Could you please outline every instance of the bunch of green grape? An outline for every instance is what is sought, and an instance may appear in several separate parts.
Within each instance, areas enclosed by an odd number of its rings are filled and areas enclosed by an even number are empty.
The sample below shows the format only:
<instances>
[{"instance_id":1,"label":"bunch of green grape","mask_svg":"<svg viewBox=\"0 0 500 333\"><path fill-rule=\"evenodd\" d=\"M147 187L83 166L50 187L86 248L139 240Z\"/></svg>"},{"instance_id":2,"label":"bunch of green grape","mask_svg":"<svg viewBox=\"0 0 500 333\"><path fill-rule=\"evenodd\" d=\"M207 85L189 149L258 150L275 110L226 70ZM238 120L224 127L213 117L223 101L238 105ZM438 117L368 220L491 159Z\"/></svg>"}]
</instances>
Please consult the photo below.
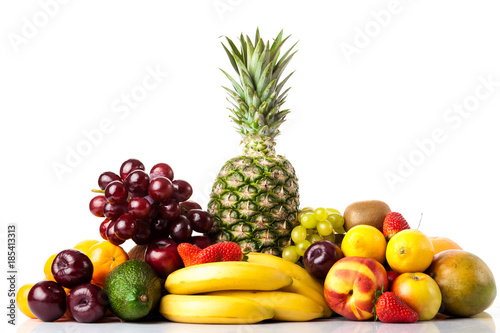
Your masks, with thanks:
<instances>
[{"instance_id":1,"label":"bunch of green grape","mask_svg":"<svg viewBox=\"0 0 500 333\"><path fill-rule=\"evenodd\" d=\"M298 217L300 224L292 229L291 236L293 244L285 248L281 254L284 259L295 263L302 257L309 246L316 242L324 240L335 242L335 233L341 234L345 234L344 225L344 219L338 210L331 208L319 208L305 207L299 212Z\"/></svg>"}]
</instances>

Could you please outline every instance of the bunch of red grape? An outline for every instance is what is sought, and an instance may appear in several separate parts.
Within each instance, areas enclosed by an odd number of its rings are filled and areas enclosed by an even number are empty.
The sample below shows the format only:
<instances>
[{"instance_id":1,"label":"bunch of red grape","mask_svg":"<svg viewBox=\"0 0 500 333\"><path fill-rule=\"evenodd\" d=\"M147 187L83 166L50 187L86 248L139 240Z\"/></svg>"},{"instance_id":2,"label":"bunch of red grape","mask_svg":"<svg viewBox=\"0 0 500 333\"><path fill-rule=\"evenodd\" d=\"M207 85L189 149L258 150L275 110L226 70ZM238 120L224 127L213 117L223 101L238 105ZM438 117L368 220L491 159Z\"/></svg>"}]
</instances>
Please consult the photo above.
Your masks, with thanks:
<instances>
[{"instance_id":1,"label":"bunch of red grape","mask_svg":"<svg viewBox=\"0 0 500 333\"><path fill-rule=\"evenodd\" d=\"M174 178L174 173L171 167L165 163L159 163L153 166L148 175L143 163L135 159L129 159L122 164L119 175L109 171L102 173L98 179L99 190L93 192L103 193L91 199L89 206L91 213L98 217L106 217L100 226L100 233L103 239L107 240L116 245L120 245L130 238L138 245L150 244L154 239L170 237L178 243L189 242L202 247L207 247L211 243L206 236L193 236L193 232L206 233L212 228L213 222L211 217L198 203L189 200L193 191L191 185L186 181Z\"/></svg>"}]
</instances>

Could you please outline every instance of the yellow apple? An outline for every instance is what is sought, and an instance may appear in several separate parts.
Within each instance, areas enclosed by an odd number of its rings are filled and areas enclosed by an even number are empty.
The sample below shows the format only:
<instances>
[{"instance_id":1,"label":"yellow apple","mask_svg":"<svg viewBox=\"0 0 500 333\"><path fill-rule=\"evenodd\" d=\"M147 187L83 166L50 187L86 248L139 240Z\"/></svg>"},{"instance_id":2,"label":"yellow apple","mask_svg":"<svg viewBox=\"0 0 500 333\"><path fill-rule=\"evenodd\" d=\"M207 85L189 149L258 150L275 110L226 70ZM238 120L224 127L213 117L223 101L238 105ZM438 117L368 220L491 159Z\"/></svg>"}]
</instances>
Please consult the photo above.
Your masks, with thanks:
<instances>
[{"instance_id":1,"label":"yellow apple","mask_svg":"<svg viewBox=\"0 0 500 333\"><path fill-rule=\"evenodd\" d=\"M419 320L429 320L435 317L439 310L442 302L442 297L440 289L437 283L428 275L424 273L418 272L416 273L404 273L398 276L394 281L392 285L392 291L405 301L411 308L419 314Z\"/></svg>"}]
</instances>

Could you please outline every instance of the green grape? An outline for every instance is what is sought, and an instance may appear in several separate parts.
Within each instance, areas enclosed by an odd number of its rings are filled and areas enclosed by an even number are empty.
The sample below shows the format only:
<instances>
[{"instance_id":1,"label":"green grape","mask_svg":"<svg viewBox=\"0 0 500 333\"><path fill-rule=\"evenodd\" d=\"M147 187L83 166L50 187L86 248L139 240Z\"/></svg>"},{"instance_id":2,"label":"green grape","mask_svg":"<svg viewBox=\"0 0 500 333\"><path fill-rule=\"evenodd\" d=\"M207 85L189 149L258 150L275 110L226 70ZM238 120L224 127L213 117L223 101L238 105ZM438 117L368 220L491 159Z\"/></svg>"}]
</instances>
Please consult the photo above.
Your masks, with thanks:
<instances>
[{"instance_id":1,"label":"green grape","mask_svg":"<svg viewBox=\"0 0 500 333\"><path fill-rule=\"evenodd\" d=\"M312 229L315 228L318 222L314 216L314 213L310 212L308 212L302 216L300 221L302 226L308 229Z\"/></svg>"},{"instance_id":2,"label":"green grape","mask_svg":"<svg viewBox=\"0 0 500 333\"><path fill-rule=\"evenodd\" d=\"M298 213L297 218L299 221L300 221L303 215L307 213L307 212L302 211Z\"/></svg>"},{"instance_id":3,"label":"green grape","mask_svg":"<svg viewBox=\"0 0 500 333\"><path fill-rule=\"evenodd\" d=\"M313 244L319 241L322 241L323 239L320 235L316 234L310 234L312 235L308 235L306 239L312 243L310 244Z\"/></svg>"},{"instance_id":4,"label":"green grape","mask_svg":"<svg viewBox=\"0 0 500 333\"><path fill-rule=\"evenodd\" d=\"M293 228L291 233L291 237L294 243L298 243L301 241L306 239L307 235L307 229L304 227L300 225Z\"/></svg>"},{"instance_id":5,"label":"green grape","mask_svg":"<svg viewBox=\"0 0 500 333\"><path fill-rule=\"evenodd\" d=\"M314 212L314 214L315 218L319 221L324 221L328 217L328 213L326 209L324 208L317 208Z\"/></svg>"},{"instance_id":6,"label":"green grape","mask_svg":"<svg viewBox=\"0 0 500 333\"><path fill-rule=\"evenodd\" d=\"M330 222L334 229L342 227L344 224L344 219L341 214L335 213L330 213L328 216L328 218L326 220Z\"/></svg>"},{"instance_id":7,"label":"green grape","mask_svg":"<svg viewBox=\"0 0 500 333\"><path fill-rule=\"evenodd\" d=\"M304 240L296 244L296 251L299 256L303 256L308 247L311 245L311 242L307 240Z\"/></svg>"},{"instance_id":8,"label":"green grape","mask_svg":"<svg viewBox=\"0 0 500 333\"><path fill-rule=\"evenodd\" d=\"M312 235L317 233L318 232L314 229L307 229L307 237L313 236Z\"/></svg>"},{"instance_id":9,"label":"green grape","mask_svg":"<svg viewBox=\"0 0 500 333\"><path fill-rule=\"evenodd\" d=\"M326 241L331 241L329 242L335 243L335 233L332 232L332 233L326 236L322 236L322 239Z\"/></svg>"},{"instance_id":10,"label":"green grape","mask_svg":"<svg viewBox=\"0 0 500 333\"><path fill-rule=\"evenodd\" d=\"M338 228L334 228L335 232L339 234L345 234L346 232L343 226L342 226Z\"/></svg>"},{"instance_id":11,"label":"green grape","mask_svg":"<svg viewBox=\"0 0 500 333\"><path fill-rule=\"evenodd\" d=\"M332 213L336 213L340 214L340 213L337 209L331 208L326 208L326 209L330 215Z\"/></svg>"},{"instance_id":12,"label":"green grape","mask_svg":"<svg viewBox=\"0 0 500 333\"><path fill-rule=\"evenodd\" d=\"M292 245L285 248L282 253L282 258L291 262L296 263L300 257L296 250L296 246L294 246Z\"/></svg>"},{"instance_id":13,"label":"green grape","mask_svg":"<svg viewBox=\"0 0 500 333\"><path fill-rule=\"evenodd\" d=\"M319 221L316 227L318 234L322 236L326 236L330 235L333 231L333 227L331 223L328 221Z\"/></svg>"},{"instance_id":14,"label":"green grape","mask_svg":"<svg viewBox=\"0 0 500 333\"><path fill-rule=\"evenodd\" d=\"M305 207L301 209L301 212L313 212L314 210L314 208L312 207Z\"/></svg>"}]
</instances>

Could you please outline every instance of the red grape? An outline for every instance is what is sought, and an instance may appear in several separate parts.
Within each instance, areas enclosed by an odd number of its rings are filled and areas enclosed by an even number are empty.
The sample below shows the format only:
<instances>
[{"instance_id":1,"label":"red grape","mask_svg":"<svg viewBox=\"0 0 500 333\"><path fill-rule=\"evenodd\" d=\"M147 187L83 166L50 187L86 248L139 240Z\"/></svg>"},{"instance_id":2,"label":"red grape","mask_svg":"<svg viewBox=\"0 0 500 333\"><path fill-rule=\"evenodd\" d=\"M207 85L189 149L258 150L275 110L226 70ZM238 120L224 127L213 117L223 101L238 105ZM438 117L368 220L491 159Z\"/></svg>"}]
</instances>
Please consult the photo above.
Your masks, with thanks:
<instances>
[{"instance_id":1,"label":"red grape","mask_svg":"<svg viewBox=\"0 0 500 333\"><path fill-rule=\"evenodd\" d=\"M169 220L166 219L162 217L158 217L158 218L153 219L151 226L154 239L155 238L157 238L168 237L169 233Z\"/></svg>"},{"instance_id":2,"label":"red grape","mask_svg":"<svg viewBox=\"0 0 500 333\"><path fill-rule=\"evenodd\" d=\"M108 184L105 189L105 197L110 204L122 203L126 201L128 197L128 191L124 184L120 181L113 181Z\"/></svg>"},{"instance_id":3,"label":"red grape","mask_svg":"<svg viewBox=\"0 0 500 333\"><path fill-rule=\"evenodd\" d=\"M136 198L132 198L128 204L128 212L134 217L139 219L148 217L149 214L151 209L151 205L148 200L143 197L134 197Z\"/></svg>"},{"instance_id":4,"label":"red grape","mask_svg":"<svg viewBox=\"0 0 500 333\"><path fill-rule=\"evenodd\" d=\"M150 243L152 239L152 236L151 227L149 223L145 221L141 220L137 220L137 229L135 234L132 238L132 239L136 244L140 245L144 245Z\"/></svg>"},{"instance_id":5,"label":"red grape","mask_svg":"<svg viewBox=\"0 0 500 333\"><path fill-rule=\"evenodd\" d=\"M174 174L172 169L168 164L164 163L157 163L159 164L154 165L151 170L150 172L151 178L155 178L159 176L162 176L167 178L172 181L174 178Z\"/></svg>"},{"instance_id":6,"label":"red grape","mask_svg":"<svg viewBox=\"0 0 500 333\"><path fill-rule=\"evenodd\" d=\"M165 218L169 220L172 220L176 218L180 215L180 211L181 211L179 203L174 199L170 198L166 202L160 203L160 214Z\"/></svg>"},{"instance_id":7,"label":"red grape","mask_svg":"<svg viewBox=\"0 0 500 333\"><path fill-rule=\"evenodd\" d=\"M122 214L126 213L128 208L126 203L114 204L109 203L111 202L106 202L103 209L105 217L112 220L116 219L122 215Z\"/></svg>"},{"instance_id":8,"label":"red grape","mask_svg":"<svg viewBox=\"0 0 500 333\"><path fill-rule=\"evenodd\" d=\"M98 184L100 189L103 190L104 190L109 183L113 181L117 180L121 181L122 179L116 174L112 172L108 171L101 174L98 179Z\"/></svg>"},{"instance_id":9,"label":"red grape","mask_svg":"<svg viewBox=\"0 0 500 333\"><path fill-rule=\"evenodd\" d=\"M191 185L187 182L183 180L177 179L172 182L174 187L174 192L171 197L181 202L188 200L191 196L193 192Z\"/></svg>"},{"instance_id":10,"label":"red grape","mask_svg":"<svg viewBox=\"0 0 500 333\"><path fill-rule=\"evenodd\" d=\"M152 180L149 185L148 190L149 196L154 200L160 202L165 201L170 198L174 191L174 187L172 183L169 179L165 177L159 176Z\"/></svg>"},{"instance_id":11,"label":"red grape","mask_svg":"<svg viewBox=\"0 0 500 333\"><path fill-rule=\"evenodd\" d=\"M112 220L106 219L100 224L100 228L99 229L101 237L105 240L109 240L108 239L106 235L107 228L111 221Z\"/></svg>"},{"instance_id":12,"label":"red grape","mask_svg":"<svg viewBox=\"0 0 500 333\"><path fill-rule=\"evenodd\" d=\"M111 221L108 225L106 232L106 235L108 239L108 241L115 245L120 245L124 243L124 240L123 240L119 238L115 235L115 225L116 221Z\"/></svg>"},{"instance_id":13,"label":"red grape","mask_svg":"<svg viewBox=\"0 0 500 333\"><path fill-rule=\"evenodd\" d=\"M191 209L187 215L187 217L191 223L193 230L197 232L204 233L210 231L212 227L214 222L211 216L207 212L200 209Z\"/></svg>"},{"instance_id":14,"label":"red grape","mask_svg":"<svg viewBox=\"0 0 500 333\"><path fill-rule=\"evenodd\" d=\"M192 209L202 209L202 207L197 203L193 201L188 200L180 203L181 209L181 214L185 215Z\"/></svg>"},{"instance_id":15,"label":"red grape","mask_svg":"<svg viewBox=\"0 0 500 333\"><path fill-rule=\"evenodd\" d=\"M192 228L189 220L184 215L180 215L174 220L169 223L169 231L170 237L178 243L187 242L190 237L191 237L192 233Z\"/></svg>"},{"instance_id":16,"label":"red grape","mask_svg":"<svg viewBox=\"0 0 500 333\"><path fill-rule=\"evenodd\" d=\"M136 159L130 159L122 163L120 170L120 175L123 180L125 180L129 174L135 170L145 170L144 164L138 160Z\"/></svg>"},{"instance_id":17,"label":"red grape","mask_svg":"<svg viewBox=\"0 0 500 333\"><path fill-rule=\"evenodd\" d=\"M98 195L91 199L91 200L89 204L89 208L91 212L94 216L100 217L104 217L104 213L103 208L107 201L105 196L103 195Z\"/></svg>"},{"instance_id":18,"label":"red grape","mask_svg":"<svg viewBox=\"0 0 500 333\"><path fill-rule=\"evenodd\" d=\"M202 249L203 249L211 245L211 241L209 237L205 236L193 236L188 239L188 241L189 243L194 245Z\"/></svg>"},{"instance_id":19,"label":"red grape","mask_svg":"<svg viewBox=\"0 0 500 333\"><path fill-rule=\"evenodd\" d=\"M119 239L124 240L130 239L135 233L137 229L137 224L135 219L130 213L125 213L118 218L115 222L114 227L114 233Z\"/></svg>"},{"instance_id":20,"label":"red grape","mask_svg":"<svg viewBox=\"0 0 500 333\"><path fill-rule=\"evenodd\" d=\"M125 185L132 194L139 195L143 195L147 194L149 183L149 175L142 170L135 170L129 174L125 180Z\"/></svg>"}]
</instances>

